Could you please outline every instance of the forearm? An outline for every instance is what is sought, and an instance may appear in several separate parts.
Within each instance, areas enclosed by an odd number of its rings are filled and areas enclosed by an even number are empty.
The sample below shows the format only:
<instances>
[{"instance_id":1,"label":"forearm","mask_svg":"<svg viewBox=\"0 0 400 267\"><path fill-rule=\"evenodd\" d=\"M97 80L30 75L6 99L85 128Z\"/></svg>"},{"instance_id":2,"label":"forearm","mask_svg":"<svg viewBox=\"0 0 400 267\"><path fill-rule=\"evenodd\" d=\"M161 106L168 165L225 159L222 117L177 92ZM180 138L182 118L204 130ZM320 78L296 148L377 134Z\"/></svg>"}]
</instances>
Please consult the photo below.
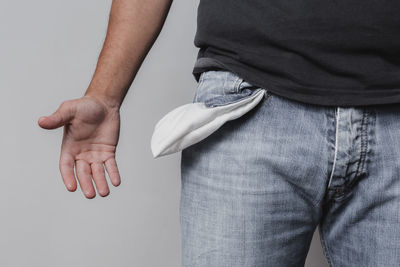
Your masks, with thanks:
<instances>
[{"instance_id":1,"label":"forearm","mask_svg":"<svg viewBox=\"0 0 400 267\"><path fill-rule=\"evenodd\" d=\"M108 105L119 108L133 80L143 61L159 34L167 16L172 0L113 0L110 15L106 38L97 63L96 69L91 82L85 94L99 98L105 101Z\"/></svg>"}]
</instances>

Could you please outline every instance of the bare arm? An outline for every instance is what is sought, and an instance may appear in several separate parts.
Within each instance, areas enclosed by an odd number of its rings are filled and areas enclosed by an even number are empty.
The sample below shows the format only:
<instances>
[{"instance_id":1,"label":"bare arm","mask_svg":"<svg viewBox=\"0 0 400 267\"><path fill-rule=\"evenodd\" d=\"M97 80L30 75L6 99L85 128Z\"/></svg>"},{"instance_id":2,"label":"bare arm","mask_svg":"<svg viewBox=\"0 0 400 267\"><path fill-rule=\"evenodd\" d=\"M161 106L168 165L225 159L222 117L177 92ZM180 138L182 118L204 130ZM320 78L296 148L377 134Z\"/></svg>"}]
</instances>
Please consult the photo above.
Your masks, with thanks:
<instances>
[{"instance_id":1,"label":"bare arm","mask_svg":"<svg viewBox=\"0 0 400 267\"><path fill-rule=\"evenodd\" d=\"M64 131L59 164L60 171L66 188L70 191L76 191L78 181L84 194L88 198L96 197L93 180L100 196L108 196L109 188L106 180L104 167L109 175L111 183L115 186L120 185L120 177L115 158L116 147L118 143L120 126L120 119L119 110L123 100L141 64L157 37L167 16L172 0L113 0L106 38L91 82L83 97L75 99L64 101L53 114L39 118L38 122L39 126L45 129L54 129L64 126ZM77 178L75 178L74 167Z\"/></svg>"},{"instance_id":2,"label":"bare arm","mask_svg":"<svg viewBox=\"0 0 400 267\"><path fill-rule=\"evenodd\" d=\"M158 36L166 19L172 0L114 0L112 4L107 35L99 58L94 76L85 95L90 95L104 98L112 106L120 106L139 68L148 52Z\"/></svg>"}]
</instances>

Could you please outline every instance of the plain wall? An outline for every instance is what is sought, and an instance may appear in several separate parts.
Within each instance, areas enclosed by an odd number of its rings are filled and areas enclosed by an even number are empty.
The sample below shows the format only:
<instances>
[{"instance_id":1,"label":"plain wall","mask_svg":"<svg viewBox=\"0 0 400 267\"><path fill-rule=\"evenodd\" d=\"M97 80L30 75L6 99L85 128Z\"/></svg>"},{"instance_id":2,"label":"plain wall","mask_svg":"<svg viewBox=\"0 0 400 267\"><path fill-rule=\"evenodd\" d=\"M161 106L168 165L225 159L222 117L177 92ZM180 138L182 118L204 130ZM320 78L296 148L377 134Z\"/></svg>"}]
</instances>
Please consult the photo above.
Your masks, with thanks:
<instances>
[{"instance_id":1,"label":"plain wall","mask_svg":"<svg viewBox=\"0 0 400 267\"><path fill-rule=\"evenodd\" d=\"M121 133L116 156L122 179L121 185L117 188L110 186L111 194L105 198L85 199L79 189L74 193L68 192L64 187L58 167L62 129L47 131L40 128L37 124L38 117L53 113L62 101L82 96L92 76L105 34L111 1L87 0L35 0L0 0L0 117L1 121L0 152L1 177L0 182L0 267L98 267L123 266L170 267L180 266L179 200L180 196L180 152L153 160L150 148L151 135L155 124L164 114L176 107L192 100L196 84L191 72L198 50L193 43L196 26L197 1L174 0L162 32L142 65L122 106L121 113ZM328 266L322 252L317 231L307 259L307 266L312 267Z\"/></svg>"}]
</instances>

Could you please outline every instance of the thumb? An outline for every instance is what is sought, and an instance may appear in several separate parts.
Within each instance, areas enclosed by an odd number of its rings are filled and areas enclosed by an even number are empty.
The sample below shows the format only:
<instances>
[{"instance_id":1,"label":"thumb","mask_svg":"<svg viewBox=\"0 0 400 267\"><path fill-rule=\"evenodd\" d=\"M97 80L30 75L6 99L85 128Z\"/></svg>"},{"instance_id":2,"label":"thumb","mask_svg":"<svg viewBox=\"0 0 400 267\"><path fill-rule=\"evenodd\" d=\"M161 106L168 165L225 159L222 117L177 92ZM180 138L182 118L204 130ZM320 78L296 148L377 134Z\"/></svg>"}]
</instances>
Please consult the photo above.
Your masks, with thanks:
<instances>
[{"instance_id":1,"label":"thumb","mask_svg":"<svg viewBox=\"0 0 400 267\"><path fill-rule=\"evenodd\" d=\"M38 122L39 126L45 129L55 129L60 127L63 126L68 123L73 119L74 115L74 109L72 104L67 102L63 102L60 106L54 113L48 116L43 116L39 118Z\"/></svg>"}]
</instances>

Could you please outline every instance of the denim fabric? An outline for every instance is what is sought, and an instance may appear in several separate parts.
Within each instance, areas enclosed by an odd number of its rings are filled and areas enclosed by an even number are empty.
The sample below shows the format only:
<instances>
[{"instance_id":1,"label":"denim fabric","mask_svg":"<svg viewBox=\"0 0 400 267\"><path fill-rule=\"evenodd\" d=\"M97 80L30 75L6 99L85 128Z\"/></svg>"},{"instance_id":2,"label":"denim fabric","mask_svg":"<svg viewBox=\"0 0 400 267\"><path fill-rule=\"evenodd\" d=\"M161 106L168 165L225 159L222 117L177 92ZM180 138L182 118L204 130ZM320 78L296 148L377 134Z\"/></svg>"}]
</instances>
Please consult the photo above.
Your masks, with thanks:
<instances>
[{"instance_id":1,"label":"denim fabric","mask_svg":"<svg viewBox=\"0 0 400 267\"><path fill-rule=\"evenodd\" d=\"M267 96L254 108L239 118L227 122L211 135L201 141L182 150L181 159L181 191L180 214L182 245L182 267L277 267L304 266L313 234L318 224L324 253L330 266L340 267L400 266L400 105L394 104L347 107L317 105L294 101L269 92L267 87ZM222 70L213 70L202 73L193 101L222 105L259 89L231 72Z\"/></svg>"}]
</instances>

